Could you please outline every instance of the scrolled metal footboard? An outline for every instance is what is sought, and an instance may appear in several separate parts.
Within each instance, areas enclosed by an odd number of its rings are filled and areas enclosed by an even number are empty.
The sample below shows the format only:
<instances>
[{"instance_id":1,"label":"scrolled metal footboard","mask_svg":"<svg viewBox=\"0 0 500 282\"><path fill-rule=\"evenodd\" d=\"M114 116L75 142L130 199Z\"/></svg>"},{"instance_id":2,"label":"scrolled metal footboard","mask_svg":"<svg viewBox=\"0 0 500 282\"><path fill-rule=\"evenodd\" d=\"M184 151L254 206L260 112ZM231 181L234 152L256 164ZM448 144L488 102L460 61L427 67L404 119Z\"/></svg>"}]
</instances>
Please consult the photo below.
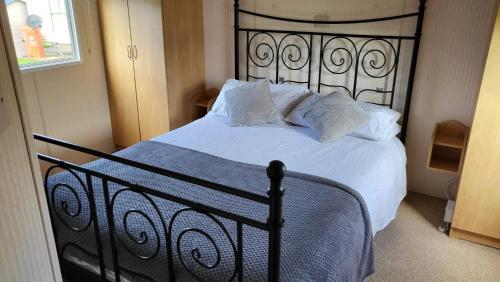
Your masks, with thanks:
<instances>
[{"instance_id":1,"label":"scrolled metal footboard","mask_svg":"<svg viewBox=\"0 0 500 282\"><path fill-rule=\"evenodd\" d=\"M63 147L183 182L196 185L201 189L208 189L264 205L268 207L269 215L267 222L264 222L163 191L160 191L110 175L39 153L38 158L53 165L48 169L44 180L54 234L62 271L74 280L89 281L120 281L127 275L141 281L154 281L158 280L173 281L177 280L178 269L182 268L195 280L202 281L218 268L231 269L227 277L216 277L221 281L242 281L244 271L243 250L245 225L262 230L267 234L268 246L268 281L279 281L280 274L281 232L284 221L282 217L282 198L284 193L281 184L285 171L285 165L279 161L272 161L267 168L270 185L267 196L256 194L127 159L93 150L41 135L33 134L36 140ZM169 274L161 279L151 277L144 273L130 269L120 261L124 253L137 261L147 262L159 260ZM73 249L96 261L94 272L70 259L67 253ZM92 244L83 244L79 242L61 242L59 235L63 232L74 236L86 232L93 234ZM72 180L59 183L50 183L49 179L57 169L65 171L67 176ZM157 202L164 201L175 203L179 208L167 216ZM191 219L190 226L176 231L176 226L179 221ZM204 249L196 245L203 241L210 247ZM201 221L211 223L211 227L197 225ZM135 199L140 199L143 203L134 207ZM224 238L223 242L215 238ZM229 231L232 226L235 230Z\"/></svg>"}]
</instances>

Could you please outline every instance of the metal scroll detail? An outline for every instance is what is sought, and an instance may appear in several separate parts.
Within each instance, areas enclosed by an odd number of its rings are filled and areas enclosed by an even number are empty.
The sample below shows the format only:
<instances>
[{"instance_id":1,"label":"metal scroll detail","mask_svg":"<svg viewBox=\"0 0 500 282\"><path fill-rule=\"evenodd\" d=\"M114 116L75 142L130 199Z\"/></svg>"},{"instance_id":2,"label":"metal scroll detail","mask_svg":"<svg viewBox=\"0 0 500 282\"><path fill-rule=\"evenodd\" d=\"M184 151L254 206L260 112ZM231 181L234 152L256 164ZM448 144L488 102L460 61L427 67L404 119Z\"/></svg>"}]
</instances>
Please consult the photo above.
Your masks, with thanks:
<instances>
[{"instance_id":1,"label":"metal scroll detail","mask_svg":"<svg viewBox=\"0 0 500 282\"><path fill-rule=\"evenodd\" d=\"M193 277L202 282L207 271L211 271L221 267L228 267L228 262L233 269L227 280L231 281L235 279L238 269L236 261L238 255L236 244L228 230L218 218L208 213L199 212L191 208L180 209L173 214L168 224L168 228L157 203L147 194L135 191L131 188L126 188L115 193L110 201L114 216L115 234L121 244L131 256L144 260L151 260L159 257L163 245L167 248L168 264L173 264L174 253L185 270ZM140 197L143 201L140 208L130 208L119 210L123 205L118 204L120 197L127 197L130 201L131 193L136 197ZM191 222L198 222L196 227L177 230L175 227L177 222L182 227ZM186 250L185 246L194 243L205 243L201 245L190 247ZM219 229L215 237L210 231L214 231L214 227ZM211 221L214 225L199 223L207 220ZM189 221L185 223L181 218L184 214ZM134 202L139 204L140 200ZM222 238L225 242L221 243ZM230 258L226 257L229 253Z\"/></svg>"},{"instance_id":2,"label":"metal scroll detail","mask_svg":"<svg viewBox=\"0 0 500 282\"><path fill-rule=\"evenodd\" d=\"M264 32L254 33L248 43L248 57L252 62L256 66L265 68L270 66L275 60L276 53L278 48L277 43L274 37L269 33Z\"/></svg>"},{"instance_id":3,"label":"metal scroll detail","mask_svg":"<svg viewBox=\"0 0 500 282\"><path fill-rule=\"evenodd\" d=\"M352 97L356 99L363 94L371 92L381 94L380 99L384 99L386 93L391 95L390 104L383 104L392 107L398 60L399 56L401 39L397 39L397 49L393 39L380 37L368 38L361 38L353 36L271 31L259 31L253 32L247 31L247 79L269 79L274 83L293 83L306 84L310 87L312 83L318 83L318 92L322 91L321 86L343 89ZM314 48L313 42L321 41L319 47ZM312 77L313 73L316 74L316 68L318 76L316 81ZM375 85L372 90L368 85ZM389 89L389 84L393 85L392 89ZM316 65L312 64L320 64L318 69ZM295 80L291 78L298 78L301 80ZM308 80L303 80L306 75Z\"/></svg>"},{"instance_id":4,"label":"metal scroll detail","mask_svg":"<svg viewBox=\"0 0 500 282\"><path fill-rule=\"evenodd\" d=\"M291 33L284 36L279 43L278 50L281 51L280 56L281 61L286 68L290 70L301 70L306 66L310 59L310 46L308 42L305 37L299 34L295 33Z\"/></svg>"},{"instance_id":5,"label":"metal scroll detail","mask_svg":"<svg viewBox=\"0 0 500 282\"><path fill-rule=\"evenodd\" d=\"M115 233L122 246L134 257L144 260L150 260L156 257L160 251L161 245L161 234L165 234L166 226L158 206L151 197L144 193L135 191L130 188L126 188L119 191L114 194L111 201L111 206L114 215ZM116 204L119 196L123 194L124 198L125 193L136 195L147 202L154 212L159 220L161 231L159 229L158 222L153 219L149 208L145 211L133 208L125 211L121 210L117 210L117 206L121 206Z\"/></svg>"},{"instance_id":6,"label":"metal scroll detail","mask_svg":"<svg viewBox=\"0 0 500 282\"><path fill-rule=\"evenodd\" d=\"M47 190L54 215L60 220L63 225L72 230L78 232L82 232L88 229L93 221L90 213L88 188L84 183L81 177L72 170L56 165L49 168L46 173L45 180L45 186ZM72 181L67 181L54 184L50 190L48 180L51 173L57 168L65 170L69 173L67 177L73 177Z\"/></svg>"},{"instance_id":7,"label":"metal scroll detail","mask_svg":"<svg viewBox=\"0 0 500 282\"><path fill-rule=\"evenodd\" d=\"M333 74L344 74L348 72L355 63L357 56L357 51L355 43L350 39L346 37L333 37L327 41L322 47L321 54L321 62L326 69L328 71Z\"/></svg>"},{"instance_id":8,"label":"metal scroll detail","mask_svg":"<svg viewBox=\"0 0 500 282\"><path fill-rule=\"evenodd\" d=\"M247 79L269 79L275 83L293 82L298 83L309 83L309 81L298 81L279 79L283 76L279 73L281 69L291 71L299 71L305 69L308 65L310 69L312 48L311 37L307 38L303 35L298 33L277 34L263 31L264 32L247 33ZM249 72L256 72L249 69L252 67L263 69L268 73L265 78L257 71L260 76L255 76ZM273 73L272 78L267 75Z\"/></svg>"},{"instance_id":9,"label":"metal scroll detail","mask_svg":"<svg viewBox=\"0 0 500 282\"><path fill-rule=\"evenodd\" d=\"M365 42L362 46L360 50L360 55L363 54L361 61L361 67L366 75L372 78L383 78L388 76L394 69L396 65L396 59L397 53L392 43L387 40L383 39L370 39ZM377 46L372 46L376 44Z\"/></svg>"},{"instance_id":10,"label":"metal scroll detail","mask_svg":"<svg viewBox=\"0 0 500 282\"><path fill-rule=\"evenodd\" d=\"M187 208L177 211L172 217L168 229L171 245L175 241L176 249L176 253L183 267L195 278L200 281L204 279L198 275L201 274L196 270L208 271L213 270L222 265L223 256L225 253L223 249L214 237L209 232L196 227L184 229L174 239L173 228L175 223L181 215L191 213L190 218L194 216L203 217L214 223L226 239L232 253L232 257L231 261L234 261L234 267L231 275L226 281L232 281L236 276L238 270L236 262L237 256L237 252L235 243L227 229L221 221L211 214L199 212L191 208ZM206 246L208 244L213 253L207 254L206 249L202 250L197 246L191 246L188 251L183 251L183 243L188 242L190 245L204 241ZM197 236L196 240L193 236ZM219 280L223 280L221 276Z\"/></svg>"},{"instance_id":11,"label":"metal scroll detail","mask_svg":"<svg viewBox=\"0 0 500 282\"><path fill-rule=\"evenodd\" d=\"M329 39L323 44L321 44L320 56L319 81L320 86L325 86L343 89L352 96L352 90L347 87L347 85L337 84L326 84L321 81L321 71L323 66L326 69L327 73L338 76L347 74L357 66L358 58L358 51L355 43L351 38L340 36L336 36ZM323 36L320 40L324 40Z\"/></svg>"}]
</instances>

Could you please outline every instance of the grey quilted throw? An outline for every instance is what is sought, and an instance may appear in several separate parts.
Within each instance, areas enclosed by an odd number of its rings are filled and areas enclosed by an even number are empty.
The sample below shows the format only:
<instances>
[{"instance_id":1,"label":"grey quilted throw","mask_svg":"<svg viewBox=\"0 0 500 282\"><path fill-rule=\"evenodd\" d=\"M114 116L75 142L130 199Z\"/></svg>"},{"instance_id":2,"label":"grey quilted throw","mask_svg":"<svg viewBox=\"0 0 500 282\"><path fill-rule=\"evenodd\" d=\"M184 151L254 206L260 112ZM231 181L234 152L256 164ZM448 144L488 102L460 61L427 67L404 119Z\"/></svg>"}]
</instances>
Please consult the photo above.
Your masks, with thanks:
<instances>
[{"instance_id":1,"label":"grey quilted throw","mask_svg":"<svg viewBox=\"0 0 500 282\"><path fill-rule=\"evenodd\" d=\"M168 250L170 244L176 281L227 281L238 277L236 266L237 242L237 223L221 217L198 213L182 205L160 198L135 192L123 186L109 182L109 198L114 216L115 228L115 242L122 281L169 281ZM361 281L373 272L373 242L368 212L360 195L350 188L336 182L295 172L288 171L284 179L283 216L285 220L282 232L281 281ZM64 170L48 178L47 191L59 249L64 259L77 264L91 271L100 271L94 226L99 227L99 239L102 243L104 262L108 279L113 280L113 268L109 229L102 179L91 177L93 193L89 194L86 176L80 173ZM199 152L158 142L146 141L116 153L116 155L203 179L259 194L265 195L270 183L264 167L231 161ZM265 222L268 216L268 206L106 160L97 160L83 167L156 190ZM243 224L243 281L267 281L268 232ZM92 194L95 200L97 221L93 223L89 206Z\"/></svg>"}]
</instances>

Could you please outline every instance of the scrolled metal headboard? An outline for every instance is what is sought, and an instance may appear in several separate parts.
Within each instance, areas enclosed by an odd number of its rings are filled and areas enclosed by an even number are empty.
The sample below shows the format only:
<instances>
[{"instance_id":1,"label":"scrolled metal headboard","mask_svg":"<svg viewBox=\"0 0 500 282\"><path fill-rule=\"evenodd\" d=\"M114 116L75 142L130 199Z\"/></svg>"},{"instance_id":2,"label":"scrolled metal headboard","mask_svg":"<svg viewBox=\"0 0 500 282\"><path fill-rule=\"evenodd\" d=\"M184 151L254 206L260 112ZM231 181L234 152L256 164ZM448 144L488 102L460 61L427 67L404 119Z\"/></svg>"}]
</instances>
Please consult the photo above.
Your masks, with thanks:
<instances>
[{"instance_id":1,"label":"scrolled metal headboard","mask_svg":"<svg viewBox=\"0 0 500 282\"><path fill-rule=\"evenodd\" d=\"M279 17L250 11L240 8L239 0L234 0L235 79L240 79L241 65L240 56L244 54L245 80L258 79L268 79L273 83L293 83L306 84L312 90L319 92L325 89L340 88L346 90L355 100L371 98L367 102L395 108L396 84L405 89L404 102L399 109L402 113L402 131L399 139L405 141L408 123L408 119L424 16L426 0L419 0L418 12L377 18L349 20L309 20ZM274 21L318 25L347 25L394 21L415 18L416 22L414 35L400 35L360 34L316 31L287 30L260 28L240 27L240 18L241 14ZM404 82L398 76L398 70L401 76L401 57L402 45L406 42L413 42L409 59L409 66L403 74ZM240 40L245 39L244 50L240 55ZM382 81L384 87L373 87L374 81Z\"/></svg>"}]
</instances>

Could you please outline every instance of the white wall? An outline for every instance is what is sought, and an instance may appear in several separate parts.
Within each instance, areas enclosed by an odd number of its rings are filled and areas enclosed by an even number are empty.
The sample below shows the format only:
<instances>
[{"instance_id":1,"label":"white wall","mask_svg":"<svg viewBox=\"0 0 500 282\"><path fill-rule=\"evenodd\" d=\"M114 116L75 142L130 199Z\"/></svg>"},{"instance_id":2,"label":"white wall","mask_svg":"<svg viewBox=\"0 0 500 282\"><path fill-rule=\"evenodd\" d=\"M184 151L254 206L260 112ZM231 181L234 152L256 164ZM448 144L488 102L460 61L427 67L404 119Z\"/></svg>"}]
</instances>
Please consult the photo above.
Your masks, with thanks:
<instances>
[{"instance_id":1,"label":"white wall","mask_svg":"<svg viewBox=\"0 0 500 282\"><path fill-rule=\"evenodd\" d=\"M407 137L408 173L408 188L413 191L439 197L445 197L445 191L448 184L458 177L436 172L427 171L426 166L428 150L431 141L433 128L436 123L448 119L456 119L466 124L470 125L478 92L498 0L428 0L422 40L418 64ZM312 1L292 0L241 0L241 6L250 10L281 16L312 19L316 15L326 15L333 19L366 18L398 14L402 12L415 11L418 4L418 0L316 0ZM234 76L233 17L233 0L204 0L204 16L205 58L207 87L220 87L226 79ZM383 30L406 29L408 26L378 24L372 30ZM243 20L243 23L258 27L259 21ZM350 30L365 31L365 27L356 27Z\"/></svg>"},{"instance_id":2,"label":"white wall","mask_svg":"<svg viewBox=\"0 0 500 282\"><path fill-rule=\"evenodd\" d=\"M81 64L66 66L55 69L26 73L22 75L30 118L34 132L40 133L70 141L85 146L111 153L115 148L113 144L109 109L102 51L100 39L96 0L82 0L74 2L75 16L82 60ZM82 163L93 159L88 156L60 150L59 148L51 146L49 152L53 155L78 163ZM46 153L47 147L39 144L39 150Z\"/></svg>"}]
</instances>

